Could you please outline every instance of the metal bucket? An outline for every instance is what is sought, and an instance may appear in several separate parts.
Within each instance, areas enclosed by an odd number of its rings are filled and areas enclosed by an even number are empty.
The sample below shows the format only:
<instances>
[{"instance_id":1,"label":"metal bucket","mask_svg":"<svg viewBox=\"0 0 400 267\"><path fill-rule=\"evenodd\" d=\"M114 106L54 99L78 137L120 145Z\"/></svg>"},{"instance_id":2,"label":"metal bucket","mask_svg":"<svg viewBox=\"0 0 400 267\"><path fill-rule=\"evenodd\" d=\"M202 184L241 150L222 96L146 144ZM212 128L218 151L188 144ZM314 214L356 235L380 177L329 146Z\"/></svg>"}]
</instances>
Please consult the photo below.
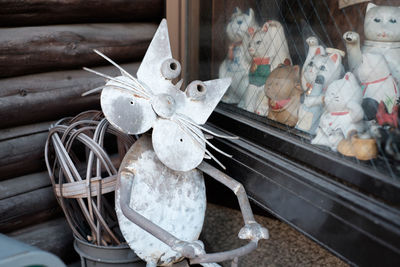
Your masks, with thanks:
<instances>
[{"instance_id":1,"label":"metal bucket","mask_svg":"<svg viewBox=\"0 0 400 267\"><path fill-rule=\"evenodd\" d=\"M112 246L99 246L80 240L75 237L74 246L76 252L80 255L82 267L108 267L112 266L119 267L129 266L134 267L144 267L146 264L130 249L128 245Z\"/></svg>"}]
</instances>

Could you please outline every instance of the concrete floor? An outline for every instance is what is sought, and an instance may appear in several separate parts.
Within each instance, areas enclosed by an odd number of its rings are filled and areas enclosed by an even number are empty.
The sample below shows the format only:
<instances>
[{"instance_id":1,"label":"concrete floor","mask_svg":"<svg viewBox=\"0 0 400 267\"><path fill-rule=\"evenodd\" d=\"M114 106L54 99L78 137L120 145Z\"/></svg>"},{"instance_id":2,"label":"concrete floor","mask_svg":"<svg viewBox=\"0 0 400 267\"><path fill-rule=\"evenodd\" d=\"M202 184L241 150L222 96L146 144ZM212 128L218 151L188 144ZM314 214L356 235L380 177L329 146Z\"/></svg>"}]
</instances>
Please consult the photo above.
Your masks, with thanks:
<instances>
[{"instance_id":1,"label":"concrete floor","mask_svg":"<svg viewBox=\"0 0 400 267\"><path fill-rule=\"evenodd\" d=\"M272 218L256 215L256 220L269 230L270 238L259 242L259 246L257 250L240 259L239 264L240 267L285 266L348 266L347 264L314 242L298 232L286 224ZM206 217L202 233L200 238L205 244L207 252L216 252L236 248L246 243L236 237L243 224L243 221L240 212L236 210L212 204L208 204L206 213ZM230 266L230 263L226 262L222 266Z\"/></svg>"}]
</instances>

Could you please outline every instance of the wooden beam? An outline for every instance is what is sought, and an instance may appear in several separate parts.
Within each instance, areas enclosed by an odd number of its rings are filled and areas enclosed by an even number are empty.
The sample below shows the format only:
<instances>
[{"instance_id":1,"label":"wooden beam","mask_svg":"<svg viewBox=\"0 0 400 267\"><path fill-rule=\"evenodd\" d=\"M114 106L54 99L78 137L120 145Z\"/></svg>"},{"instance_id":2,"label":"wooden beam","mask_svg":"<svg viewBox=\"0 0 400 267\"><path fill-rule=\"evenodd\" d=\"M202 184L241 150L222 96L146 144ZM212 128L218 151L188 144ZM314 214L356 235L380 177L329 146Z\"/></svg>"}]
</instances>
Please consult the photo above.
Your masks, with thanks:
<instances>
[{"instance_id":1,"label":"wooden beam","mask_svg":"<svg viewBox=\"0 0 400 267\"><path fill-rule=\"evenodd\" d=\"M37 74L5 79L0 80L0 128L10 127L42 121L56 120L62 117L67 116L75 115L85 110L99 108L99 94L82 97L82 93L105 84L105 79L83 70L75 70L71 71L63 71ZM113 66L93 68L100 72L108 74L112 76L120 75L118 70ZM135 76L140 63L132 63L130 64L122 64L122 67ZM0 139L4 139L7 135L7 129L0 131ZM17 132L21 132L20 128Z\"/></svg>"},{"instance_id":2,"label":"wooden beam","mask_svg":"<svg viewBox=\"0 0 400 267\"><path fill-rule=\"evenodd\" d=\"M58 207L58 203L55 197L52 186L50 186L43 188L39 189L29 192L12 197L0 200L0 231L4 232L6 229L8 230L12 229L14 224L22 220L28 220L32 216L43 211L52 209Z\"/></svg>"},{"instance_id":3,"label":"wooden beam","mask_svg":"<svg viewBox=\"0 0 400 267\"><path fill-rule=\"evenodd\" d=\"M11 26L19 26L42 25L71 23L106 22L137 21L154 21L159 23L164 14L164 0L109 0L105 1L99 0L88 0L86 1L78 0L58 1L50 0L2 0L0 3L0 27Z\"/></svg>"},{"instance_id":4,"label":"wooden beam","mask_svg":"<svg viewBox=\"0 0 400 267\"><path fill-rule=\"evenodd\" d=\"M0 77L8 77L65 69L80 68L84 66L108 65L110 64L92 50L98 49L115 61L119 63L141 60L146 51L151 40L157 28L157 24L147 23L120 23L116 24L87 24L65 25L36 27L4 28L0 28Z\"/></svg>"},{"instance_id":5,"label":"wooden beam","mask_svg":"<svg viewBox=\"0 0 400 267\"><path fill-rule=\"evenodd\" d=\"M44 147L48 134L46 131L3 141L0 142L0 181L8 178L22 175L38 171L41 171L45 169L44 160Z\"/></svg>"},{"instance_id":6,"label":"wooden beam","mask_svg":"<svg viewBox=\"0 0 400 267\"><path fill-rule=\"evenodd\" d=\"M47 171L35 173L7 180L0 182L0 200L16 196L20 194L36 190L41 188L50 186L51 182Z\"/></svg>"}]
</instances>

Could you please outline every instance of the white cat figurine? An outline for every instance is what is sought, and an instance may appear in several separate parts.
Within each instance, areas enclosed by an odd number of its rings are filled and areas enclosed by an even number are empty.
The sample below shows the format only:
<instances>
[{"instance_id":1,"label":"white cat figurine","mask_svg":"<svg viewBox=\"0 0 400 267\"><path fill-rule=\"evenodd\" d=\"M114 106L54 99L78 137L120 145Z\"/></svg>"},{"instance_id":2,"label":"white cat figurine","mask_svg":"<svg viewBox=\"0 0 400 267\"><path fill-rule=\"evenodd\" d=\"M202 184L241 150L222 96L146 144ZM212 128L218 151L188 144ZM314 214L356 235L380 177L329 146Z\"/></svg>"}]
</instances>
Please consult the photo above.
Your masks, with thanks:
<instances>
[{"instance_id":1,"label":"white cat figurine","mask_svg":"<svg viewBox=\"0 0 400 267\"><path fill-rule=\"evenodd\" d=\"M369 120L375 119L378 108L380 102L384 102L387 112L391 114L394 107L399 96L399 91L396 83L390 72L389 66L385 58L382 54L366 53L362 53L362 61L355 70L356 75L361 82L363 95L363 101L362 105L366 114L366 118Z\"/></svg>"},{"instance_id":2,"label":"white cat figurine","mask_svg":"<svg viewBox=\"0 0 400 267\"><path fill-rule=\"evenodd\" d=\"M249 54L247 49L250 37L247 31L254 32L257 27L254 16L254 11L250 8L247 12L243 13L239 8L236 8L227 26L226 31L228 37L231 43L229 47L227 58L222 63L219 69L219 78L231 77L232 81L231 86L225 94L221 101L225 103L233 104L237 104L248 86L248 77L247 75L250 68L251 61L251 57Z\"/></svg>"},{"instance_id":3,"label":"white cat figurine","mask_svg":"<svg viewBox=\"0 0 400 267\"><path fill-rule=\"evenodd\" d=\"M319 124L319 120L323 112L323 105L322 101L326 88L334 81L342 77L344 70L342 63L343 52L339 50L330 48L325 49L323 46L319 45L318 40L314 37L309 37L306 41L310 47L302 69L301 82L302 88L304 92L304 100L299 109L298 121L296 125L297 130L298 129L314 135Z\"/></svg>"},{"instance_id":4,"label":"white cat figurine","mask_svg":"<svg viewBox=\"0 0 400 267\"><path fill-rule=\"evenodd\" d=\"M363 110L361 106L362 98L362 91L355 76L350 72L345 74L344 78L333 82L327 88L324 99L324 112L321 117L315 138L311 142L311 144L327 146L336 152L339 142L353 133L360 132L363 130Z\"/></svg>"},{"instance_id":5,"label":"white cat figurine","mask_svg":"<svg viewBox=\"0 0 400 267\"><path fill-rule=\"evenodd\" d=\"M291 65L292 61L290 56L287 42L282 24L280 22L273 20L269 20L259 29L252 34L250 33L252 38L249 44L248 50L252 58L252 65L249 72L249 85L244 95L237 106L248 111L264 116L266 116L268 112L268 100L264 91L264 86L267 78L272 71L281 64L287 65Z\"/></svg>"},{"instance_id":6,"label":"white cat figurine","mask_svg":"<svg viewBox=\"0 0 400 267\"><path fill-rule=\"evenodd\" d=\"M400 7L388 6L378 6L369 2L366 11L364 26L365 40L363 45L360 49L360 43L359 36L353 32L348 32L344 34L344 40L346 41L350 70L353 70L361 61L361 53L378 53L384 55L385 58L389 65L390 71L395 79L398 86L400 85Z\"/></svg>"}]
</instances>

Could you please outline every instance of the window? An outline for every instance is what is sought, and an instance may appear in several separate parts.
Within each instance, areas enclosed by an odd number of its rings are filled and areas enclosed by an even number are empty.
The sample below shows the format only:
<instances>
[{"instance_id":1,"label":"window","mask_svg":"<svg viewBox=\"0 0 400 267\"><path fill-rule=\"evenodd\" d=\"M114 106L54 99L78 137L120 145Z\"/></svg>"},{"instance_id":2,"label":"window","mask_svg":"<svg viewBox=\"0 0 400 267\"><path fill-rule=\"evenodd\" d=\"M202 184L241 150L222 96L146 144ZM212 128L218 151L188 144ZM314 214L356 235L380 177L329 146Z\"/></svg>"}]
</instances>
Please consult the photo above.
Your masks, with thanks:
<instances>
[{"instance_id":1,"label":"window","mask_svg":"<svg viewBox=\"0 0 400 267\"><path fill-rule=\"evenodd\" d=\"M199 71L190 78L205 79L223 77L232 77L232 85L220 103L218 110L230 118L237 117L265 127L274 135L280 136L281 141L272 143L265 136L254 136L255 142L282 153L289 158L359 187L361 191L372 193L391 201L398 201L398 197L393 194L393 184L398 193L400 177L400 132L398 126L399 120L397 108L399 99L398 84L400 80L399 70L400 50L400 28L396 24L400 17L400 9L394 6L400 4L395 1L378 1L376 6L365 1L303 0L291 1L287 0L251 1L199 1L200 26L198 30L200 38L198 51L199 57ZM221 127L246 138L252 138L240 128L227 123ZM375 178L385 185L376 187ZM360 48L356 47L359 40Z\"/></svg>"}]
</instances>

